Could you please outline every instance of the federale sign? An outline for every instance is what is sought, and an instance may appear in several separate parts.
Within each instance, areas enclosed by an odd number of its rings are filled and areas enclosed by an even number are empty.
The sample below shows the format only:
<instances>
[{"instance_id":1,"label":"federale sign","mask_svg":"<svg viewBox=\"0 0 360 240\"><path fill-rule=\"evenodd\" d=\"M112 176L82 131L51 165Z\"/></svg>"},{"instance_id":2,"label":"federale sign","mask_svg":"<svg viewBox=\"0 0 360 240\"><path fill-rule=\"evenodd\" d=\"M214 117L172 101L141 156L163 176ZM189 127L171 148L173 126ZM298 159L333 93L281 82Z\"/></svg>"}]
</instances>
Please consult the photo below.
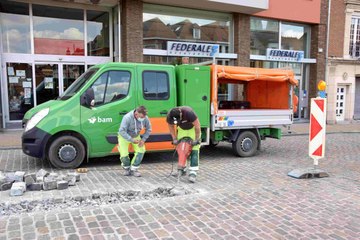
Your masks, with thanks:
<instances>
[{"instance_id":1,"label":"federale sign","mask_svg":"<svg viewBox=\"0 0 360 240\"><path fill-rule=\"evenodd\" d=\"M287 61L296 62L303 60L304 56L304 51L287 50L275 49L268 48L266 56L267 56L267 60Z\"/></svg>"},{"instance_id":2,"label":"federale sign","mask_svg":"<svg viewBox=\"0 0 360 240\"><path fill-rule=\"evenodd\" d=\"M168 41L167 44L167 52L169 56L179 56L200 57L217 57L219 54L219 45L217 44L192 43L190 42L178 42Z\"/></svg>"}]
</instances>

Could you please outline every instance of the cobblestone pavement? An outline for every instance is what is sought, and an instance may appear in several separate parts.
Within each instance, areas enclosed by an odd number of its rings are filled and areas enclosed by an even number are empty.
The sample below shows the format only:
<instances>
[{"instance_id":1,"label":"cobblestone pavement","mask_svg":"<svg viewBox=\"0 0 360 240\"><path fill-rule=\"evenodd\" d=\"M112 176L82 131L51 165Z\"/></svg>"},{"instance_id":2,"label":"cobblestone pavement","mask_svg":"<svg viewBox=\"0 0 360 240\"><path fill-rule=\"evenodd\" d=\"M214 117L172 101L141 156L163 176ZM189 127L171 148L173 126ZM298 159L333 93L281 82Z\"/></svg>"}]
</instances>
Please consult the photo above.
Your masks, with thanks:
<instances>
[{"instance_id":1,"label":"cobblestone pavement","mask_svg":"<svg viewBox=\"0 0 360 240\"><path fill-rule=\"evenodd\" d=\"M262 149L257 156L250 158L237 158L231 153L231 144L221 144L213 149L203 148L201 154L201 170L196 184L190 184L184 179L181 184L189 189L196 190L196 194L143 201L139 201L117 204L106 204L97 206L54 209L50 211L40 210L33 212L0 217L0 239L359 239L360 233L360 133L339 133L326 136L326 158L320 160L320 167L329 173L331 177L318 179L295 179L287 176L288 172L296 168L312 167L312 161L308 156L308 136L287 136L280 140L268 139L262 142ZM141 168L144 177L140 178L120 176L120 164L116 158L95 159L83 166L88 168L89 172L83 175L77 186L61 191L26 192L22 197L9 197L9 191L0 192L1 203L52 198L61 201L67 197L86 196L96 192L126 191L130 189L142 191L154 189L158 187L171 187L177 183L174 177L165 178L171 171L173 153L148 153ZM64 173L68 171L52 169L48 163L23 155L19 149L0 150L0 170L11 171L19 170L34 171L44 168L49 171Z\"/></svg>"}]
</instances>

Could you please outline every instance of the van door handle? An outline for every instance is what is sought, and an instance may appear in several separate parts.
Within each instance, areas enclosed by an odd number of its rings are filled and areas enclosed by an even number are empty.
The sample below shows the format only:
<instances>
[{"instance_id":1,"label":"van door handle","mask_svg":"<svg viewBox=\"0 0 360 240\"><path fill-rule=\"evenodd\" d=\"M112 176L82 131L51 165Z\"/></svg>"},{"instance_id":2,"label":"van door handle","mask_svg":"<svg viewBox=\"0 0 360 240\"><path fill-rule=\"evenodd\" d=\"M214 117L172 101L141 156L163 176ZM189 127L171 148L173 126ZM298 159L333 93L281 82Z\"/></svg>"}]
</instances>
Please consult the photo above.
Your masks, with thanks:
<instances>
[{"instance_id":1,"label":"van door handle","mask_svg":"<svg viewBox=\"0 0 360 240\"><path fill-rule=\"evenodd\" d=\"M121 112L119 112L119 115L126 115L128 113L125 111Z\"/></svg>"},{"instance_id":2,"label":"van door handle","mask_svg":"<svg viewBox=\"0 0 360 240\"><path fill-rule=\"evenodd\" d=\"M168 112L165 110L164 110L159 113L162 115L166 115Z\"/></svg>"}]
</instances>

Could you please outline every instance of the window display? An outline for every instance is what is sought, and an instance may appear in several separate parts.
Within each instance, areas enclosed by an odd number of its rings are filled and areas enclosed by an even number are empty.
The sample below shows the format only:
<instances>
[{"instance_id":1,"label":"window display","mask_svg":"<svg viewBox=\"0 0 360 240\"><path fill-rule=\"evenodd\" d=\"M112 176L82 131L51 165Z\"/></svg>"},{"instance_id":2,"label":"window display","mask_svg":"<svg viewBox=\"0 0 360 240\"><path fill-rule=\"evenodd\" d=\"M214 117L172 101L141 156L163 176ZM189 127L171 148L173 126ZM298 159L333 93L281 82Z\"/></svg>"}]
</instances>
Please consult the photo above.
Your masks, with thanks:
<instances>
[{"instance_id":1,"label":"window display","mask_svg":"<svg viewBox=\"0 0 360 240\"><path fill-rule=\"evenodd\" d=\"M7 71L8 94L9 108L10 120L22 120L25 114L29 109L33 107L32 86L32 65L25 63L7 63L6 67Z\"/></svg>"}]
</instances>

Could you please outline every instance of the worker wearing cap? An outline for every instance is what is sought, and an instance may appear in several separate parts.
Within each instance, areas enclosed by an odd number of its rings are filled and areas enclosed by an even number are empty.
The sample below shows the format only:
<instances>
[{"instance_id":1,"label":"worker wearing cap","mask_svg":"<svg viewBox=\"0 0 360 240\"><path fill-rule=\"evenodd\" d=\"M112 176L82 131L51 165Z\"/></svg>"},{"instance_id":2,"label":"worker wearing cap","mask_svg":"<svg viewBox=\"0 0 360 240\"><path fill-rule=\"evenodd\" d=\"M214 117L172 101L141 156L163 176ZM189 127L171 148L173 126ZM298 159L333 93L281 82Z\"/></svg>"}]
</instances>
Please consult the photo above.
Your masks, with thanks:
<instances>
[{"instance_id":1,"label":"worker wearing cap","mask_svg":"<svg viewBox=\"0 0 360 240\"><path fill-rule=\"evenodd\" d=\"M150 135L151 131L151 124L147 116L147 110L144 106L140 106L131 111L124 116L120 125L118 137L119 150L120 154L120 158L124 172L124 176L132 176L140 177L141 175L137 168L139 168L145 153L145 142ZM131 161L130 161L128 148L131 143L134 150L134 155ZM145 132L141 137L140 131L145 128Z\"/></svg>"},{"instance_id":2,"label":"worker wearing cap","mask_svg":"<svg viewBox=\"0 0 360 240\"><path fill-rule=\"evenodd\" d=\"M168 124L169 130L173 140L173 144L177 145L179 140L185 137L190 137L193 141L192 143L193 147L190 156L189 179L190 182L195 183L196 181L197 172L199 169L199 154L201 139L201 132L200 123L196 114L193 109L187 106L183 106L177 107L171 109L168 114L166 120Z\"/></svg>"}]
</instances>

